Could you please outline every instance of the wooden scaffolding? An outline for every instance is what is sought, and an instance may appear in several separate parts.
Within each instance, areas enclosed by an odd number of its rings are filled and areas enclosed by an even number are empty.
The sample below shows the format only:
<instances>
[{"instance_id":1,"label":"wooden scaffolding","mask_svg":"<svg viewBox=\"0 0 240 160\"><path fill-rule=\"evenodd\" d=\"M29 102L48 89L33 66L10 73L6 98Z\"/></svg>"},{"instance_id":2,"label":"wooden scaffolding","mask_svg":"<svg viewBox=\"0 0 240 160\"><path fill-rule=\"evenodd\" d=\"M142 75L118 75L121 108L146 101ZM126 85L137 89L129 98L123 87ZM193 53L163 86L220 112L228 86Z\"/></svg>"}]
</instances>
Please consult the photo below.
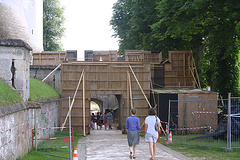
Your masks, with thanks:
<instances>
[{"instance_id":1,"label":"wooden scaffolding","mask_svg":"<svg viewBox=\"0 0 240 160\"><path fill-rule=\"evenodd\" d=\"M68 63L63 63L61 68L62 72L61 87L62 85L61 94L62 97L73 97L77 87L80 78L83 73L83 75L78 90L76 94L75 101L72 107L72 126L79 129L84 131L87 134L91 133L89 127L90 121L90 99L92 94L114 94L119 101L118 118L119 127L124 128L126 118L129 116L129 111L131 106L137 108L137 115L140 119L141 124L148 114L149 105L145 98L149 99L150 93L150 64L141 62L73 62ZM60 116L60 123L64 123L64 121L68 112L68 101L62 101ZM68 125L68 120L65 124Z\"/></svg>"},{"instance_id":2,"label":"wooden scaffolding","mask_svg":"<svg viewBox=\"0 0 240 160\"><path fill-rule=\"evenodd\" d=\"M60 64L61 63L63 63L63 61L67 60L67 52L65 51L42 51L44 52L34 53L32 54L33 58L33 65L47 65L56 66Z\"/></svg>"}]
</instances>

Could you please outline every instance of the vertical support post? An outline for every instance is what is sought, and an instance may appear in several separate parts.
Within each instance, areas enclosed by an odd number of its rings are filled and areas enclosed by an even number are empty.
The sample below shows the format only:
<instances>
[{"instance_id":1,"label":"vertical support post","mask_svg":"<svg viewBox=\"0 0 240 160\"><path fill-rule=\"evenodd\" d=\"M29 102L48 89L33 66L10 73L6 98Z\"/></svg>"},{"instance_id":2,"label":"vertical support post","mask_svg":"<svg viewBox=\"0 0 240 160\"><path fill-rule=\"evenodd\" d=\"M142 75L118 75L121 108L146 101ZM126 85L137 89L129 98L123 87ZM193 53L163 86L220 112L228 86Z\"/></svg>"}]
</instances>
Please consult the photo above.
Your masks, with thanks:
<instances>
[{"instance_id":1,"label":"vertical support post","mask_svg":"<svg viewBox=\"0 0 240 160\"><path fill-rule=\"evenodd\" d=\"M183 76L184 81L183 79L184 82L183 85L186 86L186 79L185 66L185 53L183 53L183 72L184 78Z\"/></svg>"},{"instance_id":2,"label":"vertical support post","mask_svg":"<svg viewBox=\"0 0 240 160\"><path fill-rule=\"evenodd\" d=\"M41 65L41 53L39 53L39 65Z\"/></svg>"},{"instance_id":3,"label":"vertical support post","mask_svg":"<svg viewBox=\"0 0 240 160\"><path fill-rule=\"evenodd\" d=\"M169 104L168 117L168 127L167 136L169 135L170 125L170 117L171 113L170 115L171 108L170 110L171 106L171 100L169 100ZM169 142L169 138L167 137L167 145Z\"/></svg>"},{"instance_id":4,"label":"vertical support post","mask_svg":"<svg viewBox=\"0 0 240 160\"><path fill-rule=\"evenodd\" d=\"M70 160L72 160L72 147L71 140L72 142L71 131L71 109L70 105L71 107L70 99L70 95L69 97L69 141L70 155Z\"/></svg>"},{"instance_id":5,"label":"vertical support post","mask_svg":"<svg viewBox=\"0 0 240 160\"><path fill-rule=\"evenodd\" d=\"M85 126L86 128L85 123L85 71L83 74L83 135L86 136L86 135Z\"/></svg>"},{"instance_id":6,"label":"vertical support post","mask_svg":"<svg viewBox=\"0 0 240 160\"><path fill-rule=\"evenodd\" d=\"M62 63L61 62L61 56L59 52L58 57L58 64Z\"/></svg>"},{"instance_id":7,"label":"vertical support post","mask_svg":"<svg viewBox=\"0 0 240 160\"><path fill-rule=\"evenodd\" d=\"M127 109L127 116L129 116L129 72L127 69L127 105L126 103Z\"/></svg>"},{"instance_id":8,"label":"vertical support post","mask_svg":"<svg viewBox=\"0 0 240 160\"><path fill-rule=\"evenodd\" d=\"M133 101L131 100L133 100L132 96L132 92L131 81L129 71L128 73L129 83L130 97L131 109L135 108L133 106Z\"/></svg>"},{"instance_id":9,"label":"vertical support post","mask_svg":"<svg viewBox=\"0 0 240 160\"><path fill-rule=\"evenodd\" d=\"M227 131L227 151L231 151L231 93L228 93L228 116Z\"/></svg>"},{"instance_id":10,"label":"vertical support post","mask_svg":"<svg viewBox=\"0 0 240 160\"><path fill-rule=\"evenodd\" d=\"M36 110L37 110L35 107L34 112L34 121L35 135L35 151L37 151L37 130L38 126L37 128L36 117Z\"/></svg>"}]
</instances>

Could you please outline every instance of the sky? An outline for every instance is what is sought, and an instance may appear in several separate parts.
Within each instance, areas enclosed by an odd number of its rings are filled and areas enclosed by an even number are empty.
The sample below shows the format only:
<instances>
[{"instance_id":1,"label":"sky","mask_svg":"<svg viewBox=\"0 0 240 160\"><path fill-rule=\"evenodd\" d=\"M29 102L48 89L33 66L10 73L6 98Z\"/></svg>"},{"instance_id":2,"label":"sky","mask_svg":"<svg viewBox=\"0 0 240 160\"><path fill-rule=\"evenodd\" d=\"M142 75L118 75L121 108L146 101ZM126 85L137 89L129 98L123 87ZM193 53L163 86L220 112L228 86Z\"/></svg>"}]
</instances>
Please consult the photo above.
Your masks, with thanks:
<instances>
[{"instance_id":1,"label":"sky","mask_svg":"<svg viewBox=\"0 0 240 160\"><path fill-rule=\"evenodd\" d=\"M66 9L64 14L66 19L65 22L65 35L62 40L62 43L65 50L77 50L78 54L78 59L79 57L81 61L84 57L84 50L118 50L118 39L113 37L112 38L113 32L111 25L110 27L110 22L112 15L112 10L113 4L118 0L60 0L61 5Z\"/></svg>"}]
</instances>

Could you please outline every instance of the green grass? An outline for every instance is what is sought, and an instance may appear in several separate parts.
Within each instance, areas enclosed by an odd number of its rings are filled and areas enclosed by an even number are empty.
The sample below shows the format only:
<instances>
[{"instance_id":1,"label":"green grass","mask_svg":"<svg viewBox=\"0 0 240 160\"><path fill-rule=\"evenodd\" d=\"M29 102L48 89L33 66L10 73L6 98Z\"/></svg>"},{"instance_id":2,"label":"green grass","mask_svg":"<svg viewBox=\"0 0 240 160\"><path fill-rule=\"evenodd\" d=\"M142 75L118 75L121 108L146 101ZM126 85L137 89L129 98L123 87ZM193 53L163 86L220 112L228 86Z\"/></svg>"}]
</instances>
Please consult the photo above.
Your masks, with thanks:
<instances>
[{"instance_id":1,"label":"green grass","mask_svg":"<svg viewBox=\"0 0 240 160\"><path fill-rule=\"evenodd\" d=\"M20 95L9 86L7 84L0 80L0 106L8 106L22 101L22 99Z\"/></svg>"},{"instance_id":2,"label":"green grass","mask_svg":"<svg viewBox=\"0 0 240 160\"><path fill-rule=\"evenodd\" d=\"M46 140L38 144L38 151L32 150L27 154L23 157L16 159L19 160L43 160L41 159L48 160L55 160L64 159L60 157L64 157L69 158L69 148L63 148L49 149L52 147L69 146L69 143L65 143L64 144L63 139L55 139L53 140ZM74 135L74 146L77 146L78 141L82 136L83 135L78 132L75 132ZM56 132L54 137L67 137L68 135L68 131L62 131L64 132L57 131L59 132ZM50 156L50 155L54 155L54 156ZM54 157L56 156L60 156L58 157ZM73 150L72 153L73 155ZM47 154L49 155L44 155Z\"/></svg>"},{"instance_id":3,"label":"green grass","mask_svg":"<svg viewBox=\"0 0 240 160\"><path fill-rule=\"evenodd\" d=\"M226 152L224 149L220 148L212 148L215 147L226 147L226 141L224 140L215 140L212 138L201 139L190 141L182 141L188 138L190 138L198 136L199 135L173 135L173 144L168 145L166 146L176 151L181 153L186 156L192 159L196 159L215 160L215 159L222 160L235 160L240 159L240 149L235 149L234 148L232 152ZM166 145L166 141L161 139L160 138L160 143L164 145ZM196 145L208 146L209 147L205 147L195 146ZM185 143L183 144L175 144L177 143ZM161 137L165 137L162 134Z\"/></svg>"},{"instance_id":4,"label":"green grass","mask_svg":"<svg viewBox=\"0 0 240 160\"><path fill-rule=\"evenodd\" d=\"M30 78L30 94L29 101L33 101L49 98L54 97L58 97L59 99L59 94L54 88L47 84L45 84L45 83L41 81L36 79Z\"/></svg>"},{"instance_id":5,"label":"green grass","mask_svg":"<svg viewBox=\"0 0 240 160\"><path fill-rule=\"evenodd\" d=\"M168 145L168 147L176 151L181 153L186 156L192 159L197 159L214 160L235 160L240 159L240 149L233 149L233 151L231 152L227 152L223 149L218 148L200 147L188 145L172 144L173 145Z\"/></svg>"}]
</instances>

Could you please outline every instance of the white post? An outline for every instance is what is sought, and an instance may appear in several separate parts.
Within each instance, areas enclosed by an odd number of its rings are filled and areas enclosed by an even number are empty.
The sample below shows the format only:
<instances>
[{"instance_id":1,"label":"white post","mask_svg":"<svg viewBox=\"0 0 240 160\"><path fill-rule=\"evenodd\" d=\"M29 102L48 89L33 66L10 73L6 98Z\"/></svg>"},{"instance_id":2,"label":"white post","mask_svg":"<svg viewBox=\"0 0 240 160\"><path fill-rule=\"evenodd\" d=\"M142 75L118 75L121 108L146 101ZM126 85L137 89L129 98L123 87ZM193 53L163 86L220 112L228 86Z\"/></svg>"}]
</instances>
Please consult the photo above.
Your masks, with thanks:
<instances>
[{"instance_id":1,"label":"white post","mask_svg":"<svg viewBox=\"0 0 240 160\"><path fill-rule=\"evenodd\" d=\"M70 99L70 95L69 97L69 141L70 155L70 160L72 160L72 152L71 139L72 141L71 132L71 110L70 105L71 107Z\"/></svg>"},{"instance_id":2,"label":"white post","mask_svg":"<svg viewBox=\"0 0 240 160\"><path fill-rule=\"evenodd\" d=\"M228 114L227 129L227 149L225 150L230 151L231 151L231 93L228 93Z\"/></svg>"},{"instance_id":3,"label":"white post","mask_svg":"<svg viewBox=\"0 0 240 160\"><path fill-rule=\"evenodd\" d=\"M35 135L35 151L37 151L37 130L38 126L37 128L36 117L36 110L37 110L35 107L34 112L34 121Z\"/></svg>"}]
</instances>

